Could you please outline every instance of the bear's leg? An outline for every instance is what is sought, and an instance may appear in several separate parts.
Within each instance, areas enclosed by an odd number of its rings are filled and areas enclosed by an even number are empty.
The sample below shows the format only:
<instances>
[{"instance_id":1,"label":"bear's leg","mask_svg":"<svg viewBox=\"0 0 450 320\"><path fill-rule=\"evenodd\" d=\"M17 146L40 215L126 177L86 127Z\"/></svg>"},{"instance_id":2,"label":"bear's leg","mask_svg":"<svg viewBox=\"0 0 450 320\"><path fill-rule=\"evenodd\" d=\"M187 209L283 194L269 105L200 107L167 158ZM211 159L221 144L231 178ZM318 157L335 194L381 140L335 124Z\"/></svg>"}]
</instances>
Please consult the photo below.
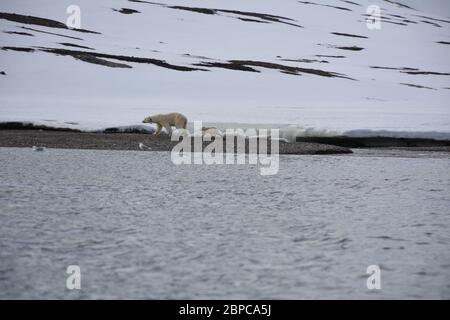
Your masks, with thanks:
<instances>
[{"instance_id":1,"label":"bear's leg","mask_svg":"<svg viewBox=\"0 0 450 320\"><path fill-rule=\"evenodd\" d=\"M175 127L178 129L186 129L186 121L181 121L183 122L179 122L175 124Z\"/></svg>"},{"instance_id":2,"label":"bear's leg","mask_svg":"<svg viewBox=\"0 0 450 320\"><path fill-rule=\"evenodd\" d=\"M162 127L158 122L157 125L157 129L155 133L157 136L161 131Z\"/></svg>"},{"instance_id":3,"label":"bear's leg","mask_svg":"<svg viewBox=\"0 0 450 320\"><path fill-rule=\"evenodd\" d=\"M181 125L183 129L186 129L187 125L187 120L185 117L182 121Z\"/></svg>"},{"instance_id":4,"label":"bear's leg","mask_svg":"<svg viewBox=\"0 0 450 320\"><path fill-rule=\"evenodd\" d=\"M166 123L164 124L163 125L167 132L170 138L172 135L172 129L170 125L171 124Z\"/></svg>"}]
</instances>

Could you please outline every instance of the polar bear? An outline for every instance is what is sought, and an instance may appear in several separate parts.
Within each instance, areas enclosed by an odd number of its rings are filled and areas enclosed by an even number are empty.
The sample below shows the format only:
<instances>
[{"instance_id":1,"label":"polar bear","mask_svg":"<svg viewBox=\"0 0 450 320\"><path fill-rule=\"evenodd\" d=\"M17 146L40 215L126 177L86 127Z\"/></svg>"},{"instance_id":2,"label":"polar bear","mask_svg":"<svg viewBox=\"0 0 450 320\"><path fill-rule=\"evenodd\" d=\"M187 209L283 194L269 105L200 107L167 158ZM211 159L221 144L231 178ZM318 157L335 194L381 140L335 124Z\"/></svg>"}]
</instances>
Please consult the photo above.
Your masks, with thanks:
<instances>
[{"instance_id":1,"label":"polar bear","mask_svg":"<svg viewBox=\"0 0 450 320\"><path fill-rule=\"evenodd\" d=\"M202 127L202 135L209 138L212 137L217 137L215 136L222 137L223 135L222 133L218 128L214 127Z\"/></svg>"},{"instance_id":2,"label":"polar bear","mask_svg":"<svg viewBox=\"0 0 450 320\"><path fill-rule=\"evenodd\" d=\"M160 114L146 117L142 122L145 123L157 123L157 129L155 134L159 134L163 126L171 137L172 133L172 126L174 126L178 129L186 129L187 121L187 117L182 114L176 112L165 114Z\"/></svg>"}]
</instances>

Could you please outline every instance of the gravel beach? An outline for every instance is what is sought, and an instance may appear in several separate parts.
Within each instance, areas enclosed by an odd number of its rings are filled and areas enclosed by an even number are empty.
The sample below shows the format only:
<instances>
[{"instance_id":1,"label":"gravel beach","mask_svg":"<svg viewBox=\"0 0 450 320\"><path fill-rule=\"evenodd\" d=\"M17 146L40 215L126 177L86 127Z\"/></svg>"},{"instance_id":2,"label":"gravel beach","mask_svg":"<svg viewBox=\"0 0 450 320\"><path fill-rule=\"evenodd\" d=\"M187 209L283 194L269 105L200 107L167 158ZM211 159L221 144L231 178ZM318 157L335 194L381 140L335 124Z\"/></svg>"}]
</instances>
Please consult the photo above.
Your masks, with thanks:
<instances>
[{"instance_id":1,"label":"gravel beach","mask_svg":"<svg viewBox=\"0 0 450 320\"><path fill-rule=\"evenodd\" d=\"M142 142L145 146L144 151L170 151L177 143L169 140L168 136L164 135L158 136L150 134L134 133L99 133L77 132L34 130L0 130L0 147L18 147L31 148L35 146L50 148L73 149L123 150L142 150L138 147ZM334 154L353 153L349 148L317 143L305 142L286 143L280 141L279 146L279 154ZM203 142L204 147L211 142Z\"/></svg>"}]
</instances>

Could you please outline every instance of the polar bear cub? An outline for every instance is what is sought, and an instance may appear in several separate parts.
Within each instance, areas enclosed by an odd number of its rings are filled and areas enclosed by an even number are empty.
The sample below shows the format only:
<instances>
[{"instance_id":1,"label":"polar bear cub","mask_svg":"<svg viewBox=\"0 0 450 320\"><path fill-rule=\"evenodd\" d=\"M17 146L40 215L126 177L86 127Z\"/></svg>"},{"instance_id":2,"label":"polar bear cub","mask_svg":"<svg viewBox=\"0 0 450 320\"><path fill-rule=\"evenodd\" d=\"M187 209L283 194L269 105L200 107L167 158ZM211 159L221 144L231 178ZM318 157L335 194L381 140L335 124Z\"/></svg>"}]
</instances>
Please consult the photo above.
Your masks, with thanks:
<instances>
[{"instance_id":1,"label":"polar bear cub","mask_svg":"<svg viewBox=\"0 0 450 320\"><path fill-rule=\"evenodd\" d=\"M155 134L159 134L163 126L171 137L172 133L172 126L174 126L178 129L186 129L187 121L187 117L180 113L175 112L171 113L165 114L160 114L146 117L142 122L145 123L156 123L157 129Z\"/></svg>"}]
</instances>

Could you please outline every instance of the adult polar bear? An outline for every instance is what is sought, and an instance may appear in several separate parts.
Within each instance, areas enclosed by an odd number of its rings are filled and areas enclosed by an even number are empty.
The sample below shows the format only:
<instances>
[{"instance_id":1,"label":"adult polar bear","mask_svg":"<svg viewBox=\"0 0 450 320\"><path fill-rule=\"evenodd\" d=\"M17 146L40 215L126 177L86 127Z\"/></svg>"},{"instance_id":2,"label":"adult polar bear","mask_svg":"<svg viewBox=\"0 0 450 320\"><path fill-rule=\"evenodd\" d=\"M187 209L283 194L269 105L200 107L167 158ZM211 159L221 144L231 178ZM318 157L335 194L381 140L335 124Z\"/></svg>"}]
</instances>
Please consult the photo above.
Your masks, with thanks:
<instances>
[{"instance_id":1,"label":"adult polar bear","mask_svg":"<svg viewBox=\"0 0 450 320\"><path fill-rule=\"evenodd\" d=\"M187 117L180 113L175 112L171 113L165 114L160 114L146 117L143 121L143 123L156 123L157 129L155 134L159 134L163 126L171 137L172 133L172 126L174 126L178 129L186 129L187 121Z\"/></svg>"}]
</instances>

